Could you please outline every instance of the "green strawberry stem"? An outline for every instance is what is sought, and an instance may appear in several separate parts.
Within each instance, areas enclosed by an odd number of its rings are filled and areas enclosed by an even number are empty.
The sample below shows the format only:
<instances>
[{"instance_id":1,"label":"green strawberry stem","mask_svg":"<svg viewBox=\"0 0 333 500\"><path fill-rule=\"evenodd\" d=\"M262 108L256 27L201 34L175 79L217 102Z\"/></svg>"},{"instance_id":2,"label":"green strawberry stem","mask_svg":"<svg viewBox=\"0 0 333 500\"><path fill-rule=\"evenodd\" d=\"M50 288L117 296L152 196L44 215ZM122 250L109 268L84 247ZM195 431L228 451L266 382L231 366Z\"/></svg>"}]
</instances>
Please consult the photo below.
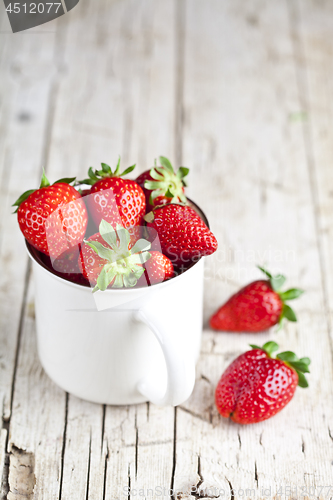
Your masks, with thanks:
<instances>
[{"instance_id":1,"label":"green strawberry stem","mask_svg":"<svg viewBox=\"0 0 333 500\"><path fill-rule=\"evenodd\" d=\"M299 359L295 353L291 351L287 351L276 354L276 358L282 361L286 364L291 367L297 372L298 378L298 385L303 388L308 387L308 383L304 373L310 373L309 366L311 361L308 357L304 357ZM269 341L261 347L254 344L250 344L251 349L259 349L265 351L271 359L273 352L277 351L279 347L277 343L273 341Z\"/></svg>"},{"instance_id":2,"label":"green strawberry stem","mask_svg":"<svg viewBox=\"0 0 333 500\"><path fill-rule=\"evenodd\" d=\"M186 204L187 200L183 191L183 187L186 186L184 179L189 173L189 169L185 167L180 167L176 173L175 172L170 161L166 157L160 156L159 159L161 167L156 167L156 159L155 162L155 166L150 171L150 176L155 180L145 180L144 186L146 189L151 191L149 202L151 205L155 199L160 196L166 196L167 198L171 198L171 203L180 201Z\"/></svg>"},{"instance_id":3,"label":"green strawberry stem","mask_svg":"<svg viewBox=\"0 0 333 500\"><path fill-rule=\"evenodd\" d=\"M297 288L290 289L284 292L281 291L281 288L284 284L287 278L281 274L274 276L266 269L260 266L257 266L269 279L270 284L272 288L280 297L283 303L282 311L278 322L279 328L277 329L281 329L284 319L294 322L298 321L296 315L294 311L290 306L285 303L286 301L293 300L301 296L305 291Z\"/></svg>"},{"instance_id":4,"label":"green strawberry stem","mask_svg":"<svg viewBox=\"0 0 333 500\"><path fill-rule=\"evenodd\" d=\"M51 186L50 185L50 183L46 176L44 169L43 167L43 169L42 176L40 186L40 188L45 187Z\"/></svg>"},{"instance_id":5,"label":"green strawberry stem","mask_svg":"<svg viewBox=\"0 0 333 500\"><path fill-rule=\"evenodd\" d=\"M113 172L110 166L104 163L101 163L102 170L95 169L95 172L91 166L88 171L88 178L78 182L78 184L82 184L93 185L98 181L104 178L121 177L133 171L136 165L135 164L127 168L120 174L120 163L121 159L119 155L119 157L115 171Z\"/></svg>"},{"instance_id":6,"label":"green strawberry stem","mask_svg":"<svg viewBox=\"0 0 333 500\"><path fill-rule=\"evenodd\" d=\"M19 207L30 195L36 191L38 190L36 189L30 189L32 190L28 190L21 195L15 202L12 206L18 208L12 213L17 213ZM43 169L40 185L38 189L44 188L50 186L50 182L46 176L44 168ZM70 184L74 182L76 180L76 176L72 178L63 178L56 181L52 184L63 183Z\"/></svg>"},{"instance_id":7,"label":"green strawberry stem","mask_svg":"<svg viewBox=\"0 0 333 500\"><path fill-rule=\"evenodd\" d=\"M97 283L93 290L93 293L99 290L105 291L112 282L112 288L134 287L144 272L142 264L149 260L151 255L147 250L151 248L151 243L143 239L139 239L130 250L128 248L130 240L130 234L128 230L118 224L115 231L111 225L103 219L99 226L99 232L102 238L108 245L108 248L97 241L83 241L88 245L97 253L99 257L108 261L102 269L97 279Z\"/></svg>"}]
</instances>

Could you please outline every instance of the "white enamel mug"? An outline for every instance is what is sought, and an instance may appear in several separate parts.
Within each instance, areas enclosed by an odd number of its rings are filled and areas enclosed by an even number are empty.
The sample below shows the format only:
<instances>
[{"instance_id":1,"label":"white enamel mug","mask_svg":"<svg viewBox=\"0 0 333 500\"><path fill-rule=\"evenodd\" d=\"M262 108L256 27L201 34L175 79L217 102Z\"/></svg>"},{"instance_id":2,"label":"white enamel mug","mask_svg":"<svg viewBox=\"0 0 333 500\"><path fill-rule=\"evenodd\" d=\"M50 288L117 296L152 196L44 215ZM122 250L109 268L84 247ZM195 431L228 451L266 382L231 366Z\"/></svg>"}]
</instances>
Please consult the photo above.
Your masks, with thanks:
<instances>
[{"instance_id":1,"label":"white enamel mug","mask_svg":"<svg viewBox=\"0 0 333 500\"><path fill-rule=\"evenodd\" d=\"M28 251L33 263L38 350L41 363L49 377L64 390L80 398L97 403L116 405L134 404L149 401L159 405L179 405L189 398L193 390L195 379L195 366L200 350L202 328L203 276L204 262L203 257L186 271L166 282L143 288L110 289L92 294L91 288L70 282L50 272L36 257L34 250L27 244Z\"/></svg>"}]
</instances>

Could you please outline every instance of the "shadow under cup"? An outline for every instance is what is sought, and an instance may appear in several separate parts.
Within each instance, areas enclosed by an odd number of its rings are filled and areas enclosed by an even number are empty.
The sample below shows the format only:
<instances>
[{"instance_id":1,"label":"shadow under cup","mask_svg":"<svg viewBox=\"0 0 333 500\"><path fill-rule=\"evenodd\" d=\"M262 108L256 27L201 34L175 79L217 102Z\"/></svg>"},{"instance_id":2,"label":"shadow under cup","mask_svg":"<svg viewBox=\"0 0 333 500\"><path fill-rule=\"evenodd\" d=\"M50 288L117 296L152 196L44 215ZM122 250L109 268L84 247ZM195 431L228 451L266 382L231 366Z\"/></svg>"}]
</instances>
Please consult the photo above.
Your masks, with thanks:
<instances>
[{"instance_id":1,"label":"shadow under cup","mask_svg":"<svg viewBox=\"0 0 333 500\"><path fill-rule=\"evenodd\" d=\"M199 260L183 273L165 282L142 288L110 289L93 293L90 287L74 283L53 273L41 259L39 252L26 242L28 253L33 262L37 339L39 358L46 372L54 382L67 392L86 400L103 404L121 405L134 404L149 401L161 405L180 405L191 395L195 381L195 364L200 351L202 328L204 258ZM192 203L192 207L197 211L208 226L208 221L200 209Z\"/></svg>"}]
</instances>

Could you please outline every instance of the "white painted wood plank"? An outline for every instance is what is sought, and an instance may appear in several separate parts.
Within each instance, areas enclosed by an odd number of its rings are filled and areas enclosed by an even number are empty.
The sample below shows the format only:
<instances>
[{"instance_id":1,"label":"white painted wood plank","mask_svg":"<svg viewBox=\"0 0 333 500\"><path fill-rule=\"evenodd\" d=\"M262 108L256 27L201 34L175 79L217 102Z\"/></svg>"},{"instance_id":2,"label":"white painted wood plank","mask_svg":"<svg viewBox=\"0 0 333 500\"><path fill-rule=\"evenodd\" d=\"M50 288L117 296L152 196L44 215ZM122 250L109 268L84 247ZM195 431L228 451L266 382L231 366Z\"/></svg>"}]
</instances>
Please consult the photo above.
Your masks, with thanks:
<instances>
[{"instance_id":1,"label":"white painted wood plank","mask_svg":"<svg viewBox=\"0 0 333 500\"><path fill-rule=\"evenodd\" d=\"M263 488L271 487L274 495L280 486L307 487L330 481L330 456L331 442L327 425L332 417L332 406L323 402L331 400L332 386L330 343L327 331L313 208L305 151L302 124L293 118L301 109L296 78L293 47L289 30L289 13L285 5L258 1L245 5L240 2L212 3L186 2L183 164L194 165L190 190L192 198L198 200L207 214L220 243L219 251L207 262L205 313L207 319L216 307L241 286L260 276L254 264L267 262L274 271L287 273L289 286L299 285L308 291L295 307L299 317L299 325L291 325L280 335L257 334L256 343L262 343L270 338L278 341L283 349L297 350L302 356L309 352L313 359L310 389L306 391L299 389L290 406L273 419L258 425L241 427L219 418L212 404L213 389L226 366L254 340L253 335L218 334L207 331L203 347L206 354L200 360L197 383L194 394L178 413L175 485L186 490L199 482L198 459L200 455L200 473L203 479L201 487L217 486L227 491L229 483L234 487L234 498L241 498L243 490L254 488L257 496Z\"/></svg>"},{"instance_id":2,"label":"white painted wood plank","mask_svg":"<svg viewBox=\"0 0 333 500\"><path fill-rule=\"evenodd\" d=\"M106 410L104 442L104 449L107 457L106 464L105 489L105 498L127 497L123 495L128 491L127 488L131 488L131 484L135 477L135 464L137 431L135 426L136 414L138 406L117 407L113 406L108 406Z\"/></svg>"},{"instance_id":3,"label":"white painted wood plank","mask_svg":"<svg viewBox=\"0 0 333 500\"><path fill-rule=\"evenodd\" d=\"M141 497L156 498L160 497L164 489L170 489L173 468L174 424L174 408L163 408L146 404L126 407L107 407L106 414L104 439L107 450L107 460L105 498L124 498L128 495Z\"/></svg>"},{"instance_id":4,"label":"white painted wood plank","mask_svg":"<svg viewBox=\"0 0 333 500\"><path fill-rule=\"evenodd\" d=\"M78 399L73 396L69 396L68 409L68 418L66 432L66 438L64 460L64 468L62 488L62 498L80 499L81 498L103 498L103 489L104 485L103 474L105 462L105 458L102 447L102 432L103 406L86 402Z\"/></svg>"},{"instance_id":5,"label":"white painted wood plank","mask_svg":"<svg viewBox=\"0 0 333 500\"><path fill-rule=\"evenodd\" d=\"M153 159L162 153L174 158L175 63L174 2L161 2L125 0L121 2L112 1L86 2L86 6L78 5L71 18L68 33L64 34L65 45L65 71L61 77L56 108L49 163L66 172L70 170L85 175L89 166L98 167L101 161L107 162L113 167L121 154L123 166L138 163L136 175L153 164Z\"/></svg>"},{"instance_id":6,"label":"white painted wood plank","mask_svg":"<svg viewBox=\"0 0 333 500\"><path fill-rule=\"evenodd\" d=\"M306 142L307 160L312 189L312 197L315 208L318 252L319 251L321 268L320 268L325 300L326 327L330 334L331 340L330 352L332 353L333 296L332 279L333 234L332 230L333 186L332 164L333 152L331 143L332 133L331 129L332 105L331 100L333 67L331 57L333 45L329 35L333 27L333 10L330 2L324 2L320 5L310 0L305 7L301 2L295 1L290 4L290 16L293 22L293 33L294 47L297 63L296 67L300 94L304 111L303 132ZM332 417L324 419L323 424L332 440ZM332 442L325 461L322 465L328 467L331 462L329 457L332 452Z\"/></svg>"},{"instance_id":7,"label":"white painted wood plank","mask_svg":"<svg viewBox=\"0 0 333 500\"><path fill-rule=\"evenodd\" d=\"M308 1L306 7L300 2L293 2L293 7L291 11L295 24L295 49L298 63L297 68L299 79L300 90L307 119L303 123L304 133L308 141L308 164L312 178L314 202L316 206L317 216L317 228L322 267L322 278L326 293L326 308L330 315L330 328L332 337L333 307L333 281L332 277L333 237L332 223L333 201L333 184L332 161L333 155L331 122L333 113L332 100L332 79L333 69L332 58L333 44L330 34L333 28L333 11L331 2L325 1L320 6L314 2Z\"/></svg>"},{"instance_id":8,"label":"white painted wood plank","mask_svg":"<svg viewBox=\"0 0 333 500\"><path fill-rule=\"evenodd\" d=\"M64 425L66 408L66 394L52 382L45 373L39 362L38 358L36 341L32 283L31 283L23 325L20 351L16 376L12 415L10 423L10 434L8 446L9 451L17 449L22 450L24 458L27 454L32 457L34 465L33 470L36 482L34 490L34 498L43 498L44 491L48 499L58 499L61 474ZM15 475L9 476L9 486L14 489L16 475L12 470L12 461L9 472Z\"/></svg>"},{"instance_id":9,"label":"white painted wood plank","mask_svg":"<svg viewBox=\"0 0 333 500\"><path fill-rule=\"evenodd\" d=\"M145 492L147 498L159 498L164 488L169 489L171 485L171 481L173 469L174 425L174 418L175 410L172 408L163 408L150 404L149 406L145 405L140 405L137 409L136 418L137 440L136 454L134 467L135 471L135 476L131 475L131 489L133 495L136 492L137 496L141 490Z\"/></svg>"},{"instance_id":10,"label":"white painted wood plank","mask_svg":"<svg viewBox=\"0 0 333 500\"><path fill-rule=\"evenodd\" d=\"M1 191L2 200L0 213L1 219L1 230L0 245L2 272L0 277L1 311L0 317L1 397L4 420L8 422L10 439L8 448L22 449L23 454L32 445L38 421L30 418L34 413L31 409L24 377L15 381L14 410L21 408L10 422L12 383L16 367L16 351L20 321L21 305L25 288L25 275L28 261L22 236L12 213L11 204L26 190L39 184L42 163L45 159L45 148L48 127L52 82L55 72L52 62L55 44L55 32L46 32L43 27L37 35L33 32L28 36L24 33L15 35L1 33L1 39L5 47L2 60L1 97L2 106L0 120L3 140L0 145L0 153L2 174ZM15 458L13 454L9 473L12 483L15 479ZM34 361L34 351L29 344L25 360ZM47 474L48 468L44 462L38 483L43 482L43 474ZM40 395L35 401L35 411L40 413L44 410L39 407ZM36 373L32 373L28 383L34 378ZM47 480L52 487L52 480ZM38 463L35 469L39 472ZM50 420L51 428L54 420Z\"/></svg>"},{"instance_id":11,"label":"white painted wood plank","mask_svg":"<svg viewBox=\"0 0 333 500\"><path fill-rule=\"evenodd\" d=\"M0 222L1 226L0 241L1 262L6 271L0 275L0 300L2 311L0 318L0 396L3 407L3 417L8 420L10 413L10 396L13 373L21 304L24 287L24 278L27 261L22 236L14 219L11 206L21 193L38 183L44 151L45 131L49 106L51 79L48 75L51 64L50 60L54 46L54 34L38 35L41 37L45 36L49 43L41 44L37 36L26 37L22 34L1 34L1 40L5 45L2 62L1 95L1 108L0 127L3 132L0 143L1 175L1 195ZM44 73L35 74L32 69L32 64L37 58Z\"/></svg>"}]
</instances>

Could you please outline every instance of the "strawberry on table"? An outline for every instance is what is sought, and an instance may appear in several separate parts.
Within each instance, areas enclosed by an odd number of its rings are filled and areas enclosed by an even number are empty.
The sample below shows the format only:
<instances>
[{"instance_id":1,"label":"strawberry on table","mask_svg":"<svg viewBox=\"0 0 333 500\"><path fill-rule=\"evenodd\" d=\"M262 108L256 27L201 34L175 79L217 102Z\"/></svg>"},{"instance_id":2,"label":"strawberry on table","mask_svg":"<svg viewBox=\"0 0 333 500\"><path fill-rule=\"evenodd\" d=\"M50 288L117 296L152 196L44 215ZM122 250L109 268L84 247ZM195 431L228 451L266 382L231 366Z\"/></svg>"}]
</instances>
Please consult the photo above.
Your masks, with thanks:
<instances>
[{"instance_id":1,"label":"strawberry on table","mask_svg":"<svg viewBox=\"0 0 333 500\"><path fill-rule=\"evenodd\" d=\"M180 167L176 174L170 162L167 158L160 156L159 159L161 166L156 166L144 172L137 177L136 181L142 188L145 194L147 208L152 209L157 206L163 205L169 203L181 202L186 203L186 198L184 192L185 183L184 178L188 175L189 169L185 167Z\"/></svg>"},{"instance_id":2,"label":"strawberry on table","mask_svg":"<svg viewBox=\"0 0 333 500\"><path fill-rule=\"evenodd\" d=\"M83 275L94 287L93 291L101 290L103 291L110 287L116 288L129 287L134 287L144 272L143 264L150 258L150 253L146 250L150 250L150 242L142 239L137 240L134 245L131 241L131 235L127 229L118 224L115 231L111 224L102 219L99 228L99 232L85 240L80 253L79 262Z\"/></svg>"},{"instance_id":3,"label":"strawberry on table","mask_svg":"<svg viewBox=\"0 0 333 500\"><path fill-rule=\"evenodd\" d=\"M17 212L19 226L26 240L35 248L54 259L65 254L70 258L83 240L87 225L88 217L85 205L79 192L73 187L69 185L75 178L60 179L51 186L43 171L41 183L39 188L24 192L13 205L18 207L15 213Z\"/></svg>"},{"instance_id":4,"label":"strawberry on table","mask_svg":"<svg viewBox=\"0 0 333 500\"><path fill-rule=\"evenodd\" d=\"M310 358L305 357L300 359L291 351L282 352L272 359L272 353L279 349L275 342L269 341L262 348L251 344L252 350L245 352L234 360L225 371L217 385L215 393L216 406L222 417L229 418L235 422L242 424L256 423L268 419L283 409L291 401L297 386L304 387L309 386L303 373L309 373Z\"/></svg>"},{"instance_id":5,"label":"strawberry on table","mask_svg":"<svg viewBox=\"0 0 333 500\"><path fill-rule=\"evenodd\" d=\"M79 182L92 186L89 194L85 196L91 216L98 227L102 219L110 223L115 230L117 223L127 228L131 226L136 226L141 224L146 208L145 196L143 190L134 180L124 179L121 177L131 172L135 167L135 165L128 167L124 172L120 173L120 157L114 173L106 163L101 163L102 169L93 171L91 167L88 172L89 178Z\"/></svg>"},{"instance_id":6,"label":"strawberry on table","mask_svg":"<svg viewBox=\"0 0 333 500\"><path fill-rule=\"evenodd\" d=\"M290 306L284 302L295 299L305 292L295 288L282 292L281 289L286 279L284 276L280 275L274 277L265 268L259 267L267 276L269 280L261 280L255 281L249 284L230 297L228 301L217 310L210 319L210 326L216 330L235 332L258 332L263 331L277 324L281 327L284 318L290 321L297 321L296 315Z\"/></svg>"},{"instance_id":7,"label":"strawberry on table","mask_svg":"<svg viewBox=\"0 0 333 500\"><path fill-rule=\"evenodd\" d=\"M209 255L215 252L218 246L216 238L196 212L189 206L177 204L170 204L157 208L145 216L148 227L153 229L157 232L163 254L169 257L173 264L177 266L185 267L196 261L203 256Z\"/></svg>"}]
</instances>

